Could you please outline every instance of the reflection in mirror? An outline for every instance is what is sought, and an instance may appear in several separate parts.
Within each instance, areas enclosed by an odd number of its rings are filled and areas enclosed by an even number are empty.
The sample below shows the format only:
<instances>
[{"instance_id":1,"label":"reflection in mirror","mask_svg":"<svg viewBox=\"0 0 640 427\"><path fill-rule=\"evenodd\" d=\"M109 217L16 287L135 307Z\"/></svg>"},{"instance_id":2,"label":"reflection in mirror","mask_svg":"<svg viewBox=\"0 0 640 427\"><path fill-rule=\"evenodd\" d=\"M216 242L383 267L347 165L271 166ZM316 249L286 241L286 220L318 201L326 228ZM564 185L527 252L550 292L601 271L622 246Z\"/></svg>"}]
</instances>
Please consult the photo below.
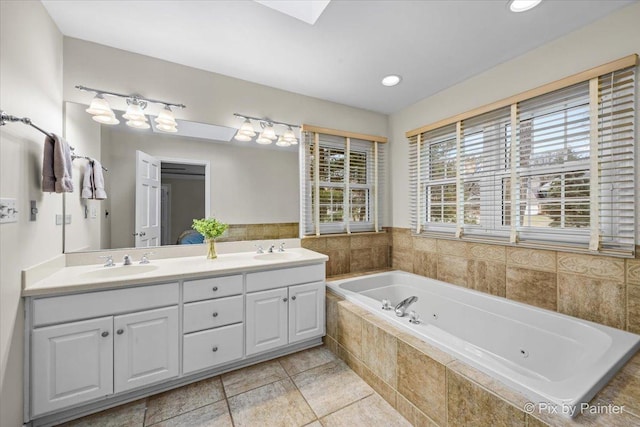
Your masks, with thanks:
<instances>
[{"instance_id":1,"label":"reflection in mirror","mask_svg":"<svg viewBox=\"0 0 640 427\"><path fill-rule=\"evenodd\" d=\"M82 199L81 190L88 161L80 158L73 163L74 193L65 194L65 213L67 220L63 227L65 252L70 252L167 245L200 243L201 237L190 230L192 219L213 216L231 225L220 241L243 240L263 240L298 237L299 200L297 147L264 147L251 142L239 142L232 139L236 129L183 121L179 127L187 132L189 136L128 128L123 125L112 126L97 124L85 111L86 105L65 103L65 137L78 153L100 161L108 170L104 175L107 200ZM143 171L154 162L156 171L144 179L155 176L154 188L146 192L142 191ZM204 135L214 130L216 140Z\"/></svg>"}]
</instances>

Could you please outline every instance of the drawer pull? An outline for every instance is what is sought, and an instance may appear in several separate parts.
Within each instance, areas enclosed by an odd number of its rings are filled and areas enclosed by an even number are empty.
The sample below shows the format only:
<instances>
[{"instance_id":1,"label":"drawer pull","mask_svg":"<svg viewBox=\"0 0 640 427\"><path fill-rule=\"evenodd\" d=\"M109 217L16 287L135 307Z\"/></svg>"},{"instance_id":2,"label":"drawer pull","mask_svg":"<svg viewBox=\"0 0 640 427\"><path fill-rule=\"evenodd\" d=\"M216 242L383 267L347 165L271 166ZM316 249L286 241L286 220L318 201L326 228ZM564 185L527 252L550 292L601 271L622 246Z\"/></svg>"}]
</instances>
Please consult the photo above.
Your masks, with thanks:
<instances>
[{"instance_id":1,"label":"drawer pull","mask_svg":"<svg viewBox=\"0 0 640 427\"><path fill-rule=\"evenodd\" d=\"M286 296L284 299L283 297L283 302L287 302L288 300L288 299Z\"/></svg>"},{"instance_id":2,"label":"drawer pull","mask_svg":"<svg viewBox=\"0 0 640 427\"><path fill-rule=\"evenodd\" d=\"M213 352L217 352L218 351L218 347L216 346L215 345L212 349Z\"/></svg>"},{"instance_id":3,"label":"drawer pull","mask_svg":"<svg viewBox=\"0 0 640 427\"><path fill-rule=\"evenodd\" d=\"M124 332L124 330L122 329L118 329L117 332L118 335L122 335Z\"/></svg>"},{"instance_id":4,"label":"drawer pull","mask_svg":"<svg viewBox=\"0 0 640 427\"><path fill-rule=\"evenodd\" d=\"M218 287L216 286L215 285L212 289L213 293L214 292L218 291Z\"/></svg>"},{"instance_id":5,"label":"drawer pull","mask_svg":"<svg viewBox=\"0 0 640 427\"><path fill-rule=\"evenodd\" d=\"M218 316L218 312L214 312L212 315L214 316L212 317L217 317Z\"/></svg>"},{"instance_id":6,"label":"drawer pull","mask_svg":"<svg viewBox=\"0 0 640 427\"><path fill-rule=\"evenodd\" d=\"M291 299L295 301L296 300L296 296L292 296Z\"/></svg>"},{"instance_id":7,"label":"drawer pull","mask_svg":"<svg viewBox=\"0 0 640 427\"><path fill-rule=\"evenodd\" d=\"M101 333L102 338L103 337L107 337L109 334L109 332L107 331L105 331Z\"/></svg>"}]
</instances>

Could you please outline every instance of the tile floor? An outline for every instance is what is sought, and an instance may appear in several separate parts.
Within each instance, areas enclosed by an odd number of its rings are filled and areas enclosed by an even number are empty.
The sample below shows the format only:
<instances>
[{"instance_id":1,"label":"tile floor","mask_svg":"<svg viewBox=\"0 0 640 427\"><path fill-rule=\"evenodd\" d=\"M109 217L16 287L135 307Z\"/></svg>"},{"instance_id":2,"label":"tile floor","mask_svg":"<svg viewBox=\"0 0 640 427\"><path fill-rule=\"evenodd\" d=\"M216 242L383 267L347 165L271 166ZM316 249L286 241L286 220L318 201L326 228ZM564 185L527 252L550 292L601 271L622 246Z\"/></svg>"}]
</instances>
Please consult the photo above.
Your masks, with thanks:
<instances>
[{"instance_id":1,"label":"tile floor","mask_svg":"<svg viewBox=\"0 0 640 427\"><path fill-rule=\"evenodd\" d=\"M152 426L156 427L255 426L303 426L316 427L365 426L370 427L411 426L406 420L343 362L325 347L321 346L228 373L66 423L64 427L135 427Z\"/></svg>"}]
</instances>

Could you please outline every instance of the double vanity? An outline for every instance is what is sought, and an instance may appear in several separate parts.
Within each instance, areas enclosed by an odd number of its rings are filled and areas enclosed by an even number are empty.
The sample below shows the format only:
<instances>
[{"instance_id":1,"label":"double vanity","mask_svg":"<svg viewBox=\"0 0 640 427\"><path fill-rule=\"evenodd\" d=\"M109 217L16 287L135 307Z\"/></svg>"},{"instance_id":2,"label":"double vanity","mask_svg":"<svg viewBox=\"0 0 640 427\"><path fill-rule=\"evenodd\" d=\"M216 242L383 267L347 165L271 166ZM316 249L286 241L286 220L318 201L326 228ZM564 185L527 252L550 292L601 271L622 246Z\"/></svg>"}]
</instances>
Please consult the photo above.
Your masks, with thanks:
<instances>
[{"instance_id":1,"label":"double vanity","mask_svg":"<svg viewBox=\"0 0 640 427\"><path fill-rule=\"evenodd\" d=\"M299 247L284 251L260 254L245 252L219 255L217 260L207 260L202 256L152 260L150 264L117 265L112 267L85 265L49 269L42 279L24 280L26 343L25 390L25 419L36 425L44 425L78 416L245 366L320 344L325 331L325 256Z\"/></svg>"}]
</instances>

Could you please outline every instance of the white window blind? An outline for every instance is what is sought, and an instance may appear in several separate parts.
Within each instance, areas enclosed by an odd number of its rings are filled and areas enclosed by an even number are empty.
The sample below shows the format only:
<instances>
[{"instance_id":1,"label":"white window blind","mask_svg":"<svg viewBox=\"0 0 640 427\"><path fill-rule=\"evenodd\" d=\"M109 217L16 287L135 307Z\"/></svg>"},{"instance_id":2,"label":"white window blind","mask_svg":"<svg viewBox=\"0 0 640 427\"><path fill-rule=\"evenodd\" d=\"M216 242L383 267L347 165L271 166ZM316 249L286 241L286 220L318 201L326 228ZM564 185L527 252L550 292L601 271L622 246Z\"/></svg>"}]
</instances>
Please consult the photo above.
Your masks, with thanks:
<instances>
[{"instance_id":1,"label":"white window blind","mask_svg":"<svg viewBox=\"0 0 640 427\"><path fill-rule=\"evenodd\" d=\"M301 227L303 235L313 235L370 231L379 231L382 220L381 201L383 175L384 153L383 144L373 141L314 132L303 132L301 148L301 216L303 220Z\"/></svg>"},{"instance_id":2,"label":"white window blind","mask_svg":"<svg viewBox=\"0 0 640 427\"><path fill-rule=\"evenodd\" d=\"M409 136L412 227L416 233L441 233L464 238L485 238L538 245L581 248L621 255L633 254L635 241L635 173L634 169L635 105L635 66L603 75L452 123Z\"/></svg>"}]
</instances>

